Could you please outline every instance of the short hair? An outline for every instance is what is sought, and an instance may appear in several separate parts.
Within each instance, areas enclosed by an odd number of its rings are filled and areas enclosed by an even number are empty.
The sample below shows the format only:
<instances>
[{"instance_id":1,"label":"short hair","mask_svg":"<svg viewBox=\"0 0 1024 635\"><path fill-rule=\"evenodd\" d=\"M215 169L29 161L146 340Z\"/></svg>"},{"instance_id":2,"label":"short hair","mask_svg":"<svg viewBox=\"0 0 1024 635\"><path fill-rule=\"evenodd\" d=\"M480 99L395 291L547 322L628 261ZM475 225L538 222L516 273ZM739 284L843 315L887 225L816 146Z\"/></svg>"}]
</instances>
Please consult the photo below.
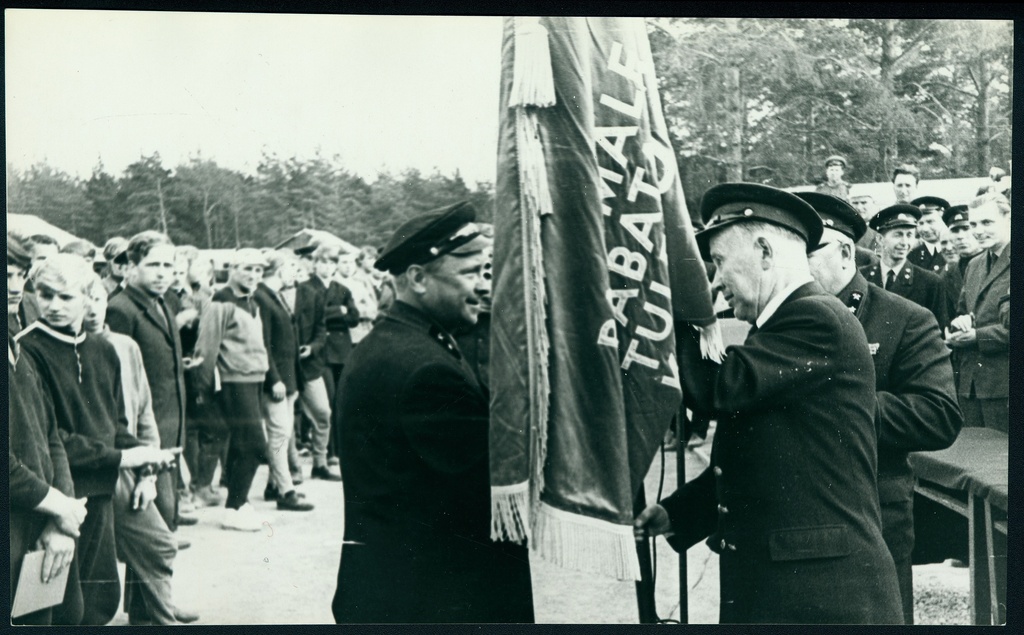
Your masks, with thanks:
<instances>
[{"instance_id":1,"label":"short hair","mask_svg":"<svg viewBox=\"0 0 1024 635\"><path fill-rule=\"evenodd\" d=\"M45 280L56 280L63 284L81 292L86 293L93 279L97 277L87 261L80 256L74 254L62 253L49 258L37 264L32 273L31 278L33 282L37 287Z\"/></svg>"},{"instance_id":2,"label":"short hair","mask_svg":"<svg viewBox=\"0 0 1024 635\"><path fill-rule=\"evenodd\" d=\"M897 176L903 174L914 176L915 183L919 183L920 179L919 169L912 165L904 164L894 169L892 176L891 181L895 182Z\"/></svg>"},{"instance_id":3,"label":"short hair","mask_svg":"<svg viewBox=\"0 0 1024 635\"><path fill-rule=\"evenodd\" d=\"M357 264L360 264L369 258L377 259L378 255L378 250L374 246L367 245L360 248L359 252L355 259Z\"/></svg>"},{"instance_id":4,"label":"short hair","mask_svg":"<svg viewBox=\"0 0 1024 635\"><path fill-rule=\"evenodd\" d=\"M87 296L100 295L104 297L108 296L107 290L103 285L101 277L97 274L94 271L91 276L87 276L88 279L85 283L83 291Z\"/></svg>"},{"instance_id":5,"label":"short hair","mask_svg":"<svg viewBox=\"0 0 1024 635\"><path fill-rule=\"evenodd\" d=\"M325 244L319 244L316 248L312 255L314 260L337 260L340 254L340 250L337 246Z\"/></svg>"},{"instance_id":6,"label":"short hair","mask_svg":"<svg viewBox=\"0 0 1024 635\"><path fill-rule=\"evenodd\" d=\"M88 241L81 240L77 240L68 243L58 251L61 253L68 253L78 255L90 261L95 259L97 251L97 248Z\"/></svg>"},{"instance_id":7,"label":"short hair","mask_svg":"<svg viewBox=\"0 0 1024 635\"><path fill-rule=\"evenodd\" d=\"M169 237L163 233L152 230L149 230L138 233L129 240L126 250L128 259L132 263L137 264L147 257L151 250L158 245L173 245Z\"/></svg>"},{"instance_id":8,"label":"short hair","mask_svg":"<svg viewBox=\"0 0 1024 635\"><path fill-rule=\"evenodd\" d=\"M9 266L13 265L28 271L31 265L31 257L28 246L26 245L27 239L8 231L7 236L7 262Z\"/></svg>"},{"instance_id":9,"label":"short hair","mask_svg":"<svg viewBox=\"0 0 1024 635\"><path fill-rule=\"evenodd\" d=\"M288 262L297 261L298 257L292 252L284 250L274 250L266 253L267 264L263 272L263 277L268 278L276 274L280 268Z\"/></svg>"},{"instance_id":10,"label":"short hair","mask_svg":"<svg viewBox=\"0 0 1024 635\"><path fill-rule=\"evenodd\" d=\"M128 241L126 238L119 236L114 236L107 240L103 248L103 254L104 258L108 263L112 263L115 257L121 254L127 249Z\"/></svg>"},{"instance_id":11,"label":"short hair","mask_svg":"<svg viewBox=\"0 0 1024 635\"><path fill-rule=\"evenodd\" d=\"M179 245L175 247L175 260L184 260L190 264L194 260L199 256L199 249L193 245Z\"/></svg>"},{"instance_id":12,"label":"short hair","mask_svg":"<svg viewBox=\"0 0 1024 635\"><path fill-rule=\"evenodd\" d=\"M1010 201L1000 193L989 192L971 200L968 206L972 210L983 206L989 204L995 205L999 212L1003 215L1009 215L1011 211Z\"/></svg>"},{"instance_id":13,"label":"short hair","mask_svg":"<svg viewBox=\"0 0 1024 635\"><path fill-rule=\"evenodd\" d=\"M787 243L800 246L806 253L807 242L804 238L794 231L773 223L758 221L749 221L734 225L735 229L738 230L751 238L761 235L782 238Z\"/></svg>"},{"instance_id":14,"label":"short hair","mask_svg":"<svg viewBox=\"0 0 1024 635\"><path fill-rule=\"evenodd\" d=\"M29 242L32 246L39 245L51 245L58 246L58 241L51 236L46 234L36 234L29 237Z\"/></svg>"}]
</instances>

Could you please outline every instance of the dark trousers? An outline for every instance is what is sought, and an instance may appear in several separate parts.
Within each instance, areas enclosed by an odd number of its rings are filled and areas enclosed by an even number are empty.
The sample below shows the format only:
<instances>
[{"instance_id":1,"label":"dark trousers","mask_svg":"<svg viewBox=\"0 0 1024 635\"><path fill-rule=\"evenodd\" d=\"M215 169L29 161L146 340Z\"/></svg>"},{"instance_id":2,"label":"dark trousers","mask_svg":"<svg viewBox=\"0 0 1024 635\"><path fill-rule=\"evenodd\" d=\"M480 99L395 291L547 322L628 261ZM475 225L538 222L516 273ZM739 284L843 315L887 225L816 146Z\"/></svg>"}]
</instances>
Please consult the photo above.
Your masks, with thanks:
<instances>
[{"instance_id":1,"label":"dark trousers","mask_svg":"<svg viewBox=\"0 0 1024 635\"><path fill-rule=\"evenodd\" d=\"M262 383L234 383L224 382L218 396L221 418L225 425L223 430L230 433L226 465L228 476L228 493L226 501L226 508L237 509L246 503L254 476L261 462L267 462L266 441L263 430L260 403Z\"/></svg>"},{"instance_id":2,"label":"dark trousers","mask_svg":"<svg viewBox=\"0 0 1024 635\"><path fill-rule=\"evenodd\" d=\"M964 427L985 427L1008 433L1009 410L1007 397L991 399L974 397L967 397L960 395L959 400L964 419Z\"/></svg>"},{"instance_id":3,"label":"dark trousers","mask_svg":"<svg viewBox=\"0 0 1024 635\"><path fill-rule=\"evenodd\" d=\"M111 621L117 612L121 597L120 579L117 567L112 499L110 495L89 497L86 504L87 515L79 530L80 534L75 561L71 567L76 567L81 588L80 598L83 607L76 607L77 598L69 579L63 603L54 610L53 623L61 625L79 624L86 625L104 625ZM81 622L74 622L74 614L81 611Z\"/></svg>"},{"instance_id":4,"label":"dark trousers","mask_svg":"<svg viewBox=\"0 0 1024 635\"><path fill-rule=\"evenodd\" d=\"M176 468L169 471L165 471L158 474L156 484L157 498L154 504L168 527L172 532L177 530L177 514L179 493L177 485L178 481L178 470Z\"/></svg>"},{"instance_id":5,"label":"dark trousers","mask_svg":"<svg viewBox=\"0 0 1024 635\"><path fill-rule=\"evenodd\" d=\"M328 443L328 456L333 457L340 457L341 441L340 409L337 403L337 394L340 383L340 378L345 364L329 364L325 366L323 375L328 394L328 401L331 405L331 422Z\"/></svg>"},{"instance_id":6,"label":"dark trousers","mask_svg":"<svg viewBox=\"0 0 1024 635\"><path fill-rule=\"evenodd\" d=\"M904 620L904 624L910 625L914 624L914 606L912 564L911 557L914 545L913 498L901 500L882 502L881 507L884 540L894 560L901 597Z\"/></svg>"}]
</instances>

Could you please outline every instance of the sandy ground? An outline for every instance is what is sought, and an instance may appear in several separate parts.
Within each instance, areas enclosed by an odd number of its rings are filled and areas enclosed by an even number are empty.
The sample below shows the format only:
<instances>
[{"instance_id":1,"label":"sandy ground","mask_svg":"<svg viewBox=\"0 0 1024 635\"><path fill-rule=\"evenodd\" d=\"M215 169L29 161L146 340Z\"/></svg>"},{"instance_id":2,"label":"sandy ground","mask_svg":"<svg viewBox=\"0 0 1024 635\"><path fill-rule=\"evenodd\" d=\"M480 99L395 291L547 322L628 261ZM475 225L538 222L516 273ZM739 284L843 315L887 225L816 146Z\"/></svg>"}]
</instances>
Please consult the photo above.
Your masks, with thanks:
<instances>
[{"instance_id":1,"label":"sandy ground","mask_svg":"<svg viewBox=\"0 0 1024 635\"><path fill-rule=\"evenodd\" d=\"M279 512L274 504L261 500L268 469L261 466L249 499L265 520L263 531L252 533L231 532L219 529L220 508L198 509L199 524L179 529L179 537L193 544L179 553L175 571L175 593L178 604L201 615L200 624L314 624L333 623L330 607L341 549L343 521L342 484L307 479L299 488L318 507L310 513ZM536 616L538 623L637 623L638 617L634 583L562 570L536 558L532 559ZM939 564L915 567L918 624L968 624L968 571ZM718 618L718 558L701 543L687 552L688 623L715 624ZM679 619L678 557L662 538L655 544L657 560L656 609L662 619ZM685 451L688 478L692 478L706 466L710 443ZM668 451L665 455L663 493L670 493L676 486L676 454ZM649 501L656 498L662 459L656 456L645 485ZM113 624L128 624L124 612L117 614ZM305 473L311 466L306 457Z\"/></svg>"}]
</instances>

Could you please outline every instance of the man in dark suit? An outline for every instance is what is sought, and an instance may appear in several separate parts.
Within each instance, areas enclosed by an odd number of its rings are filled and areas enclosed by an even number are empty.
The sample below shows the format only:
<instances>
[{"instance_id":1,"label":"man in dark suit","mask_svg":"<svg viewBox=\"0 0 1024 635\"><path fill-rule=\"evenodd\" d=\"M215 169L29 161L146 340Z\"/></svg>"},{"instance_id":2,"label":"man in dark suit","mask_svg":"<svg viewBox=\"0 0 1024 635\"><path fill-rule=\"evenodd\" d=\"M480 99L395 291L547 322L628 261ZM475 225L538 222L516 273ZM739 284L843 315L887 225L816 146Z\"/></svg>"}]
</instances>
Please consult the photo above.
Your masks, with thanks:
<instances>
[{"instance_id":1,"label":"man in dark suit","mask_svg":"<svg viewBox=\"0 0 1024 635\"><path fill-rule=\"evenodd\" d=\"M910 251L907 258L909 262L925 270L939 275L944 271L946 262L940 248L940 239L946 226L943 219L945 213L950 207L949 202L939 197L929 196L924 196L913 199L910 204L918 207L921 213L917 229L921 243Z\"/></svg>"},{"instance_id":2,"label":"man in dark suit","mask_svg":"<svg viewBox=\"0 0 1024 635\"><path fill-rule=\"evenodd\" d=\"M320 366L328 404L333 403L338 382L346 360L353 347L349 328L359 323L359 315L350 292L345 286L334 279L338 269L339 251L336 247L321 245L313 254L313 274L302 286L313 292L323 306L324 323L326 328L326 340L320 354L312 360L311 367ZM329 469L327 462L322 462L315 458L317 454L330 454L335 459L340 453L340 422L336 413L332 410L328 411L327 446L325 450L315 450L311 477L335 482L341 478ZM322 420L318 425L317 435L323 435ZM318 409L322 418L323 403L318 403ZM324 442L314 437L315 444Z\"/></svg>"},{"instance_id":3,"label":"man in dark suit","mask_svg":"<svg viewBox=\"0 0 1024 635\"><path fill-rule=\"evenodd\" d=\"M854 246L868 227L852 207L840 200L815 194L797 193L819 213L825 226L820 245L809 257L810 269L816 281L846 304L864 328L875 369L878 428L878 485L884 540L896 564L905 624L914 624L914 610L911 556L914 544L914 475L908 459L908 452L940 450L952 445L962 425L962 417L957 403L949 357L938 325L929 311L907 300L868 283L858 271L854 261Z\"/></svg>"},{"instance_id":4,"label":"man in dark suit","mask_svg":"<svg viewBox=\"0 0 1024 635\"><path fill-rule=\"evenodd\" d=\"M342 450L346 520L344 545L332 609L337 622L532 622L534 618L529 561L525 546L490 540L490 486L488 456L489 401L450 333L455 328L475 323L480 309L483 258L472 205L462 203L416 217L398 228L374 266L396 276L397 299L390 312L354 350L344 369L336 406L345 422Z\"/></svg>"},{"instance_id":5,"label":"man in dark suit","mask_svg":"<svg viewBox=\"0 0 1024 635\"><path fill-rule=\"evenodd\" d=\"M944 221L949 229L950 239L959 259L956 264L948 266L942 275L947 307L947 317L951 319L958 315L957 309L964 281L967 266L982 251L970 227L967 205L958 205L950 208L944 217ZM951 359L954 372L954 384L959 387L959 362L960 352L954 348L951 353ZM939 325L945 330L948 324Z\"/></svg>"},{"instance_id":6,"label":"man in dark suit","mask_svg":"<svg viewBox=\"0 0 1024 635\"><path fill-rule=\"evenodd\" d=\"M710 535L706 543L720 555L721 623L903 623L895 567L883 540L876 477L875 377L867 340L855 317L841 301L825 292L811 277L806 254L809 245L819 245L823 224L812 207L791 193L752 183L716 185L705 194L701 206L707 229L695 235L703 257L717 264L713 288L722 292L738 318L754 325L743 345L730 347L721 365L703 358L693 328L679 328L680 368L685 403L692 409L710 414L719 421L708 470L667 498L643 511L634 523L637 536L672 532L668 542L680 552Z\"/></svg>"},{"instance_id":7,"label":"man in dark suit","mask_svg":"<svg viewBox=\"0 0 1024 635\"><path fill-rule=\"evenodd\" d=\"M152 396L152 407L160 436L161 449L180 448L184 442L185 410L185 390L183 357L179 331L172 310L166 305L164 296L173 279L175 247L165 235L154 231L145 231L131 238L125 253L129 261L128 284L122 292L112 296L108 305L107 322L112 331L130 336L139 345ZM178 513L178 470L158 474L156 505L170 530L174 532L179 524L195 524L195 517L181 517Z\"/></svg>"},{"instance_id":8,"label":"man in dark suit","mask_svg":"<svg viewBox=\"0 0 1024 635\"><path fill-rule=\"evenodd\" d=\"M1009 330L1002 317L1003 313L1009 314L1010 262L1011 258L1010 233L1010 206L1004 196L997 194L986 194L971 202L969 212L971 228L983 253L972 260L967 267L956 318L951 321L946 340L948 346L957 350L960 356L960 382L958 390L966 425L992 428L1008 432L1009 362Z\"/></svg>"},{"instance_id":9,"label":"man in dark suit","mask_svg":"<svg viewBox=\"0 0 1024 635\"><path fill-rule=\"evenodd\" d=\"M294 315L299 347L300 367L300 386L299 399L307 416L312 423L312 434L313 474L320 476L327 473L334 477L328 466L328 448L331 431L331 418L330 397L324 377L326 363L324 355L327 342L327 332L324 302L325 293L314 286L312 274L308 280L295 286L295 306ZM314 258L323 254L319 246L313 253ZM314 266L323 266L322 262L318 261L314 260Z\"/></svg>"},{"instance_id":10,"label":"man in dark suit","mask_svg":"<svg viewBox=\"0 0 1024 635\"><path fill-rule=\"evenodd\" d=\"M867 280L891 292L906 298L930 310L940 325L947 324L946 305L942 281L938 275L924 270L909 262L907 256L915 239L920 212L916 206L898 204L884 209L871 219L870 226L882 235L881 263L862 268L861 272Z\"/></svg>"},{"instance_id":11,"label":"man in dark suit","mask_svg":"<svg viewBox=\"0 0 1024 635\"><path fill-rule=\"evenodd\" d=\"M295 489L288 463L288 445L294 431L294 415L299 386L299 350L293 319L293 310L284 294L291 294L294 306L294 287L298 264L291 253L270 252L262 281L253 295L262 323L264 344L268 353L268 367L261 397L261 403L267 435L268 459L270 474L264 494L265 500L276 500L278 509L289 511L312 511L313 505L303 500Z\"/></svg>"}]
</instances>

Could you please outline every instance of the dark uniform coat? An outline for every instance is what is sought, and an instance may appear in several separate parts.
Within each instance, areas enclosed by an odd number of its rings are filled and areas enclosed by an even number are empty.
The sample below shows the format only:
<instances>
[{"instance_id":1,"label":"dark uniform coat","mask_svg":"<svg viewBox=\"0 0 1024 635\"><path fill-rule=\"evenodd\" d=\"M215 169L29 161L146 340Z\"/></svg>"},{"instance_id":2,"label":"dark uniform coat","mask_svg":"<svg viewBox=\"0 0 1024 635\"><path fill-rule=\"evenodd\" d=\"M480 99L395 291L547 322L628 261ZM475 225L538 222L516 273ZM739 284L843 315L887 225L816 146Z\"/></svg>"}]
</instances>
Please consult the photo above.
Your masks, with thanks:
<instances>
[{"instance_id":1,"label":"dark uniform coat","mask_svg":"<svg viewBox=\"0 0 1024 635\"><path fill-rule=\"evenodd\" d=\"M933 315L924 308L868 282L859 274L837 295L854 313L863 326L874 363L877 402L878 446L878 487L882 514L883 536L896 564L906 623L913 623L913 596L911 558L914 542L913 504L914 476L908 457L908 452L941 450L950 446L961 429L962 419L956 397L948 350Z\"/></svg>"},{"instance_id":2,"label":"dark uniform coat","mask_svg":"<svg viewBox=\"0 0 1024 635\"><path fill-rule=\"evenodd\" d=\"M351 327L359 324L359 313L350 290L345 286L333 280L328 286L315 275L303 284L318 292L323 302L327 334L323 355L324 362L329 365L340 365L345 363L353 347L350 331Z\"/></svg>"},{"instance_id":3,"label":"dark uniform coat","mask_svg":"<svg viewBox=\"0 0 1024 635\"><path fill-rule=\"evenodd\" d=\"M687 406L719 420L708 470L663 501L676 533L668 540L680 552L710 534L707 544L720 555L721 623L902 623L899 594L893 562L883 541L876 480L877 448L874 411L875 391L873 364L863 330L847 307L812 282L797 289L759 329L752 329L743 345L730 347L721 366L700 359L699 342L689 329L680 329L680 367Z\"/></svg>"},{"instance_id":4,"label":"dark uniform coat","mask_svg":"<svg viewBox=\"0 0 1024 635\"><path fill-rule=\"evenodd\" d=\"M343 551L332 609L338 623L412 622L533 622L531 579L527 551L523 546L490 540L490 496L488 454L488 399L450 335L419 310L397 301L389 313L353 351L343 374L336 404L344 423L341 463L344 480L346 522Z\"/></svg>"},{"instance_id":5,"label":"dark uniform coat","mask_svg":"<svg viewBox=\"0 0 1024 635\"><path fill-rule=\"evenodd\" d=\"M263 340L268 352L268 369L264 383L264 392L270 394L273 386L279 382L283 383L289 396L299 391L299 371L298 342L292 313L277 294L261 283L253 294L253 298L259 309L263 330Z\"/></svg>"},{"instance_id":6,"label":"dark uniform coat","mask_svg":"<svg viewBox=\"0 0 1024 635\"><path fill-rule=\"evenodd\" d=\"M324 351L327 341L327 335L323 294L307 282L296 286L295 312L294 316L299 346L309 346L311 352L307 357L300 359L300 374L302 382L309 382L321 377L325 367Z\"/></svg>"},{"instance_id":7,"label":"dark uniform coat","mask_svg":"<svg viewBox=\"0 0 1024 635\"><path fill-rule=\"evenodd\" d=\"M987 251L971 260L966 270L964 284L958 306L958 314L974 314L977 342L975 346L960 349L960 375L959 394L964 397L973 395L980 399L1009 399L1009 331L1000 314L1000 301L1010 288L1010 275L1011 245L1007 244L988 272ZM1005 307L1008 315L1009 300L1007 296Z\"/></svg>"},{"instance_id":8,"label":"dark uniform coat","mask_svg":"<svg viewBox=\"0 0 1024 635\"><path fill-rule=\"evenodd\" d=\"M945 268L946 262L938 246L933 253L929 252L926 244L923 242L908 253L907 260L911 263L925 270L940 276Z\"/></svg>"},{"instance_id":9,"label":"dark uniform coat","mask_svg":"<svg viewBox=\"0 0 1024 635\"><path fill-rule=\"evenodd\" d=\"M948 325L945 292L943 282L939 276L914 265L908 259L890 289L884 289L902 297L906 298L931 311L939 325ZM860 273L870 282L884 288L880 263L860 269Z\"/></svg>"},{"instance_id":10,"label":"dark uniform coat","mask_svg":"<svg viewBox=\"0 0 1024 635\"><path fill-rule=\"evenodd\" d=\"M152 297L136 287L129 285L123 291L110 299L106 320L112 331L128 335L139 345L152 395L152 406L163 448L180 447L184 440L185 390L182 345L171 307L167 307L163 320L159 315L157 306Z\"/></svg>"}]
</instances>

